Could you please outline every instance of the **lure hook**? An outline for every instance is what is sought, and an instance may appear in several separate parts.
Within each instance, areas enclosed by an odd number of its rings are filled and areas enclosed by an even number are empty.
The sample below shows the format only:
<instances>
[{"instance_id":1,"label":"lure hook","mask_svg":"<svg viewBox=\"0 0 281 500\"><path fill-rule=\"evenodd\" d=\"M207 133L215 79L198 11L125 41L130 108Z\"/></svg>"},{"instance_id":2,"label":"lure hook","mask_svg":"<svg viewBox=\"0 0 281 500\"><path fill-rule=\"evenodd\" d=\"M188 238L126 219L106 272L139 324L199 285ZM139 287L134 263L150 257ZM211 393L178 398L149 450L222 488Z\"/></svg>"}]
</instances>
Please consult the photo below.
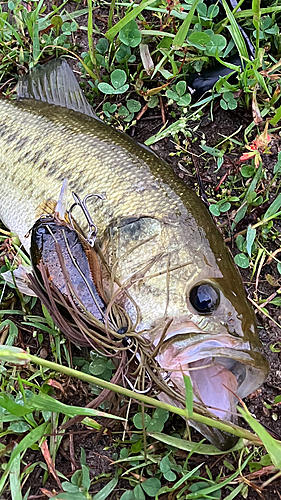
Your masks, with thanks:
<instances>
[{"instance_id":1,"label":"lure hook","mask_svg":"<svg viewBox=\"0 0 281 500\"><path fill-rule=\"evenodd\" d=\"M104 199L104 196L97 194L89 194L82 199L74 192L72 192L72 197L73 195L74 202L68 211L68 214L71 225L74 227L73 221L71 213L76 206L80 207L86 219L89 226L87 241L93 247L95 242L98 229L93 220L90 214L86 203L88 199L92 197L96 197L102 200Z\"/></svg>"}]
</instances>

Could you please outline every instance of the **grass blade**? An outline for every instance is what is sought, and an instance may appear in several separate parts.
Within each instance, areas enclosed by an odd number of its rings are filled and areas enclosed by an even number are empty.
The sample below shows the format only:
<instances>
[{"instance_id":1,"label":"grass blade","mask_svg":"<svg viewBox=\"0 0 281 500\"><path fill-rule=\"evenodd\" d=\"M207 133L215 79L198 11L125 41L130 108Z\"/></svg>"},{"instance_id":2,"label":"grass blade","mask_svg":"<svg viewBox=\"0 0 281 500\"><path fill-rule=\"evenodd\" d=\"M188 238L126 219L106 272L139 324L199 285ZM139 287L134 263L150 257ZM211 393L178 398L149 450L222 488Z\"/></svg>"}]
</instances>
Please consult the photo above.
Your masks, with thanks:
<instances>
[{"instance_id":1,"label":"grass blade","mask_svg":"<svg viewBox=\"0 0 281 500\"><path fill-rule=\"evenodd\" d=\"M241 67L228 62L220 58L217 53L215 56L219 63L238 73L240 72L241 68Z\"/></svg>"},{"instance_id":2,"label":"grass blade","mask_svg":"<svg viewBox=\"0 0 281 500\"><path fill-rule=\"evenodd\" d=\"M279 210L281 206L281 194L279 194L275 200L272 203L267 210L264 216L265 220L266 219L275 215L276 215Z\"/></svg>"},{"instance_id":3,"label":"grass blade","mask_svg":"<svg viewBox=\"0 0 281 500\"><path fill-rule=\"evenodd\" d=\"M106 500L109 496L116 486L118 482L118 478L113 478L109 483L104 486L98 493L94 495L93 500Z\"/></svg>"},{"instance_id":4,"label":"grass blade","mask_svg":"<svg viewBox=\"0 0 281 500\"><path fill-rule=\"evenodd\" d=\"M10 459L2 476L0 480L0 495L2 494L6 481L14 461L22 452L26 451L26 449L30 447L43 437L43 435L47 433L50 429L50 424L47 422L32 430L21 440L17 447L13 449Z\"/></svg>"},{"instance_id":5,"label":"grass blade","mask_svg":"<svg viewBox=\"0 0 281 500\"><path fill-rule=\"evenodd\" d=\"M238 407L238 409L246 421L259 436L263 443L266 449L269 454L272 461L276 468L281 469L281 442L274 439L258 421L254 419L250 413L246 408L244 409Z\"/></svg>"},{"instance_id":6,"label":"grass blade","mask_svg":"<svg viewBox=\"0 0 281 500\"><path fill-rule=\"evenodd\" d=\"M87 32L88 38L89 52L90 58L94 68L96 77L99 81L100 80L99 75L99 69L97 65L96 57L96 53L93 42L93 7L92 0L88 0L88 28Z\"/></svg>"},{"instance_id":7,"label":"grass blade","mask_svg":"<svg viewBox=\"0 0 281 500\"><path fill-rule=\"evenodd\" d=\"M170 446L186 451L203 455L222 455L226 452L220 450L213 445L197 443L176 437L157 432L153 433L148 432L149 436ZM232 449L228 450L228 452L239 450L243 448L243 441L240 439Z\"/></svg>"},{"instance_id":8,"label":"grass blade","mask_svg":"<svg viewBox=\"0 0 281 500\"><path fill-rule=\"evenodd\" d=\"M186 119L185 117L181 117L180 119L170 125L169 127L161 129L158 133L146 140L144 144L148 146L149 146L160 140L161 140L171 134L171 135L175 135L175 134L180 132L184 132L186 124Z\"/></svg>"},{"instance_id":9,"label":"grass blade","mask_svg":"<svg viewBox=\"0 0 281 500\"><path fill-rule=\"evenodd\" d=\"M232 481L241 473L238 469L234 474L220 483L219 484L215 484L204 489L200 490L200 494L201 498L210 498L209 496L210 494L222 489L225 485L226 486ZM196 493L191 493L185 496L185 499L198 499L198 492L194 492ZM215 497L210 497L213 498Z\"/></svg>"},{"instance_id":10,"label":"grass blade","mask_svg":"<svg viewBox=\"0 0 281 500\"><path fill-rule=\"evenodd\" d=\"M192 417L193 411L193 390L191 381L190 377L184 374L183 375L185 386L185 394L186 408L189 416Z\"/></svg>"},{"instance_id":11,"label":"grass blade","mask_svg":"<svg viewBox=\"0 0 281 500\"><path fill-rule=\"evenodd\" d=\"M229 8L227 3L226 0L222 0L222 3L225 10L228 18L230 22L230 26L228 26L228 28L232 36L234 42L238 50L240 56L248 60L250 58L249 57L246 45L243 37L240 31L239 27L233 14Z\"/></svg>"},{"instance_id":12,"label":"grass blade","mask_svg":"<svg viewBox=\"0 0 281 500\"><path fill-rule=\"evenodd\" d=\"M71 12L71 15L68 13L67 12L63 15L61 17L63 21L63 22L78 18L80 17L88 14L88 9L80 9L75 12ZM54 14L53 13L52 11L50 15L49 13L49 17Z\"/></svg>"},{"instance_id":13,"label":"grass blade","mask_svg":"<svg viewBox=\"0 0 281 500\"><path fill-rule=\"evenodd\" d=\"M115 0L111 0L109 12L108 19L108 30L112 28L112 24L114 11L115 7Z\"/></svg>"},{"instance_id":14,"label":"grass blade","mask_svg":"<svg viewBox=\"0 0 281 500\"><path fill-rule=\"evenodd\" d=\"M0 393L0 406L18 417L27 415L33 411L34 409L42 411L49 411L57 413L61 413L70 417L74 417L77 415L112 418L119 420L124 420L123 418L103 412L103 411L93 409L67 405L43 393L38 395L35 394L29 398L27 406L12 400L4 393Z\"/></svg>"},{"instance_id":15,"label":"grass blade","mask_svg":"<svg viewBox=\"0 0 281 500\"><path fill-rule=\"evenodd\" d=\"M39 33L39 29L38 22L36 21L33 26L33 61L35 61L37 60L40 53L40 46Z\"/></svg>"},{"instance_id":16,"label":"grass blade","mask_svg":"<svg viewBox=\"0 0 281 500\"><path fill-rule=\"evenodd\" d=\"M227 496L224 500L232 500L236 498L237 496L241 491L244 487L245 486L243 482L242 482L228 495Z\"/></svg>"},{"instance_id":17,"label":"grass blade","mask_svg":"<svg viewBox=\"0 0 281 500\"><path fill-rule=\"evenodd\" d=\"M10 470L10 484L12 500L22 500L21 488L20 479L20 455L17 455L12 464Z\"/></svg>"},{"instance_id":18,"label":"grass blade","mask_svg":"<svg viewBox=\"0 0 281 500\"><path fill-rule=\"evenodd\" d=\"M174 39L174 46L176 49L180 48L183 44L187 35L189 28L190 25L193 18L194 13L198 3L199 3L199 0L195 0L188 14L177 33Z\"/></svg>"},{"instance_id":19,"label":"grass blade","mask_svg":"<svg viewBox=\"0 0 281 500\"><path fill-rule=\"evenodd\" d=\"M78 415L101 417L111 418L118 420L124 420L123 418L118 416L109 414L102 411L89 408L85 408L67 405L45 394L36 395L34 394L29 400L31 407L40 410L53 411L51 412L61 413L70 417L74 417Z\"/></svg>"},{"instance_id":20,"label":"grass blade","mask_svg":"<svg viewBox=\"0 0 281 500\"><path fill-rule=\"evenodd\" d=\"M253 0L252 3L253 19L253 23L256 30L256 55L258 54L259 50L260 29L261 12L260 11L260 0Z\"/></svg>"},{"instance_id":21,"label":"grass blade","mask_svg":"<svg viewBox=\"0 0 281 500\"><path fill-rule=\"evenodd\" d=\"M155 498L155 500L158 500L160 495L164 494L165 493L176 491L180 486L184 484L187 480L193 476L195 476L195 474L200 468L203 464L201 463L193 469L186 474L178 481L171 487L165 486L160 489L157 494Z\"/></svg>"},{"instance_id":22,"label":"grass blade","mask_svg":"<svg viewBox=\"0 0 281 500\"><path fill-rule=\"evenodd\" d=\"M156 1L154 0L143 0L139 5L138 7L134 7L129 13L125 15L123 19L122 19L114 26L108 30L105 34L106 37L112 42L114 38L120 31L122 29L131 21L135 19L144 9Z\"/></svg>"},{"instance_id":23,"label":"grass blade","mask_svg":"<svg viewBox=\"0 0 281 500\"><path fill-rule=\"evenodd\" d=\"M270 124L275 125L276 125L281 118L281 106L279 106L276 111L274 117L270 120Z\"/></svg>"},{"instance_id":24,"label":"grass blade","mask_svg":"<svg viewBox=\"0 0 281 500\"><path fill-rule=\"evenodd\" d=\"M247 251L249 256L251 257L252 249L253 244L256 236L256 229L249 225L247 231L246 241L247 247Z\"/></svg>"}]
</instances>

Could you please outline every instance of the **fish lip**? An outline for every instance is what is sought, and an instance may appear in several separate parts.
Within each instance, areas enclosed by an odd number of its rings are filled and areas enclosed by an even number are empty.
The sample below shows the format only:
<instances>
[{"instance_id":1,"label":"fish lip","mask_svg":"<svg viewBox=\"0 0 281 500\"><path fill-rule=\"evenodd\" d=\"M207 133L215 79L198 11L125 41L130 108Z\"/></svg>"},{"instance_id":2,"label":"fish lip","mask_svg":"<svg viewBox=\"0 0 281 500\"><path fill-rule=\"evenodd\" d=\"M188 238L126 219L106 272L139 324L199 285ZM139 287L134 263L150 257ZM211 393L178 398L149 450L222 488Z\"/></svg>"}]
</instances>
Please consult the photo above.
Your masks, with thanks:
<instances>
[{"instance_id":1,"label":"fish lip","mask_svg":"<svg viewBox=\"0 0 281 500\"><path fill-rule=\"evenodd\" d=\"M244 338L236 334L231 333L218 333L214 334L199 327L195 324L191 322L187 322L190 324L174 330L169 328L162 343L161 350L166 349L169 345L184 341L185 343L185 347L202 341L209 340L213 340L218 342L222 342L222 345L226 345L236 349L257 350L251 346L249 342L245 342ZM161 333L160 331L154 340L154 345L157 346L161 337Z\"/></svg>"},{"instance_id":2,"label":"fish lip","mask_svg":"<svg viewBox=\"0 0 281 500\"><path fill-rule=\"evenodd\" d=\"M206 344L211 351L219 355L219 349L230 350L232 357L234 349L240 352L248 353L251 358L251 352L258 353L259 351L252 347L249 342L245 342L243 338L223 333L211 334L213 333L207 333L202 330L198 330L190 328L188 332L187 329L178 330L167 334L159 350L159 351L163 353L168 349L172 347L175 352L177 349L177 355L181 355L181 354L197 347L197 350ZM155 345L156 347L159 343L159 339L156 340ZM243 355L243 359L247 359L247 355ZM198 358L193 360L195 361L201 358Z\"/></svg>"},{"instance_id":3,"label":"fish lip","mask_svg":"<svg viewBox=\"0 0 281 500\"><path fill-rule=\"evenodd\" d=\"M180 384L180 391L184 393L184 385L181 379L180 371L190 376L192 383L198 379L198 367L203 364L199 362L205 360L207 365L211 363L214 368L206 367L205 376L210 379L214 377L213 381L214 385L210 381L210 386L214 391L224 393L224 400L228 400L229 395L229 403L228 407L233 409L228 411L218 404L214 404L210 406L214 408L222 408L223 411L227 411L225 419L233 421L231 414L235 409L235 394L241 399L247 396L259 387L263 382L267 374L268 368L266 364L266 360L260 352L251 350L249 342L245 342L240 338L233 338L229 335L223 334L207 334L202 332L190 338L188 344L180 345L180 341L177 342L175 336L170 338L167 344L163 343L157 355L156 360L163 369L169 372L170 378ZM226 395L227 387L219 374L220 370L225 373L229 373L228 380L234 380L233 375L236 380L236 385L232 386L232 394ZM199 394L204 386L204 382L200 381ZM213 375L213 369L217 369L217 374ZM219 389L217 383L222 384ZM197 370L188 370L197 367ZM205 405L207 403L202 399Z\"/></svg>"},{"instance_id":4,"label":"fish lip","mask_svg":"<svg viewBox=\"0 0 281 500\"><path fill-rule=\"evenodd\" d=\"M260 375L258 379L261 385L269 372L269 365L267 360L260 351L259 347L254 347L247 341L240 337L225 333L218 333L214 334L204 331L193 324L177 329L168 331L160 348L156 359L162 367L161 359L169 348L173 350L173 357L172 361L179 367L179 361L191 363L210 356L236 360L242 364L250 366ZM155 342L155 347L159 342L160 336Z\"/></svg>"},{"instance_id":5,"label":"fish lip","mask_svg":"<svg viewBox=\"0 0 281 500\"><path fill-rule=\"evenodd\" d=\"M156 361L165 369L169 368L169 371L177 370L182 366L208 358L216 358L218 362L224 360L233 360L245 366L249 372L255 373L253 388L250 391L243 387L243 383L240 384L238 394L241 398L245 397L262 384L269 371L269 367L266 358L260 352L251 350L249 344L241 343L230 347L226 347L225 343L219 342L220 345L214 346L215 342L218 342L217 338L212 337L207 340L206 338L199 343L195 338L194 342L186 348L182 349L180 353L173 352L169 361L165 361L167 349L164 352L161 348L156 357ZM213 345L212 347L210 341Z\"/></svg>"}]
</instances>

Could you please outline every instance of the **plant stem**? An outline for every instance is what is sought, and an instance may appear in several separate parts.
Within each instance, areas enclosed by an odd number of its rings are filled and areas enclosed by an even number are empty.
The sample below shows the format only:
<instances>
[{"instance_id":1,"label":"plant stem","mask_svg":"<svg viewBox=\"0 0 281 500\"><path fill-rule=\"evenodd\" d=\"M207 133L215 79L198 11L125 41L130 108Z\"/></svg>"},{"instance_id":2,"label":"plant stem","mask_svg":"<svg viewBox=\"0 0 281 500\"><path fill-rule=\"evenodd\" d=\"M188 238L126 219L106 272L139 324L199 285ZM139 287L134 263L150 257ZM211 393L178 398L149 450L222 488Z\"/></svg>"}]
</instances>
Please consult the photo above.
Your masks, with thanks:
<instances>
[{"instance_id":1,"label":"plant stem","mask_svg":"<svg viewBox=\"0 0 281 500\"><path fill-rule=\"evenodd\" d=\"M91 61L95 70L96 75L99 80L99 70L96 59L96 52L93 43L93 14L92 16L93 9L92 0L87 0L88 6L88 32L87 30L88 37L89 53Z\"/></svg>"},{"instance_id":2,"label":"plant stem","mask_svg":"<svg viewBox=\"0 0 281 500\"><path fill-rule=\"evenodd\" d=\"M254 0L252 1L253 19L253 23L256 30L256 53L255 57L257 58L259 55L259 51L260 31L260 23L261 19L260 8L260 0Z\"/></svg>"},{"instance_id":3,"label":"plant stem","mask_svg":"<svg viewBox=\"0 0 281 500\"><path fill-rule=\"evenodd\" d=\"M238 426L219 420L217 420L207 417L195 412L190 416L185 408L179 408L142 394L137 393L121 386L117 385L87 374L47 360L22 352L17 353L13 352L12 355L20 360L26 360L38 365L44 366L51 370L66 374L68 376L77 378L83 381L115 392L121 394L126 397L131 398L152 406L164 409L177 414L187 419L191 418L195 421L216 428L220 430L251 441L253 444L262 445L261 440L254 434Z\"/></svg>"},{"instance_id":4,"label":"plant stem","mask_svg":"<svg viewBox=\"0 0 281 500\"><path fill-rule=\"evenodd\" d=\"M112 29L112 23L113 17L115 6L115 1L117 0L111 0L109 12L108 19L108 31L111 27Z\"/></svg>"},{"instance_id":5,"label":"plant stem","mask_svg":"<svg viewBox=\"0 0 281 500\"><path fill-rule=\"evenodd\" d=\"M240 3L239 1L239 3L234 10L233 9L235 19L242 18L249 18L253 17L253 13L252 9L248 9L243 11L241 10L237 12L237 8ZM281 6L274 6L272 7L261 8L260 10L260 14L261 16L272 13L279 12L281 11ZM227 17L226 17L217 24L215 28L215 33L218 34L229 24L229 21Z\"/></svg>"}]
</instances>

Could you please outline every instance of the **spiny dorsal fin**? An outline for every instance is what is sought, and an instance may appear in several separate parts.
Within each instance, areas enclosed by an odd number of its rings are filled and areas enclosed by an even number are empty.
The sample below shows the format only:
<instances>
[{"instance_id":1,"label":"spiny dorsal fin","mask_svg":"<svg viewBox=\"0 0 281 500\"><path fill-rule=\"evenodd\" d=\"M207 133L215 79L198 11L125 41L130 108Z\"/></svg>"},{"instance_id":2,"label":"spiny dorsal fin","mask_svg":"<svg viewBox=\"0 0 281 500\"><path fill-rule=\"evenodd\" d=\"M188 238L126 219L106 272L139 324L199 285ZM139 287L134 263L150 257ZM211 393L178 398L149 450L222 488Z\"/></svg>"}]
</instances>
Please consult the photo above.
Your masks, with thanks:
<instances>
[{"instance_id":1,"label":"spiny dorsal fin","mask_svg":"<svg viewBox=\"0 0 281 500\"><path fill-rule=\"evenodd\" d=\"M19 99L33 99L68 108L88 115L96 118L96 116L92 108L86 99L78 83L72 70L68 64L64 59L58 58L51 61L42 66L38 65L32 69L30 73L19 80L17 92Z\"/></svg>"}]
</instances>

